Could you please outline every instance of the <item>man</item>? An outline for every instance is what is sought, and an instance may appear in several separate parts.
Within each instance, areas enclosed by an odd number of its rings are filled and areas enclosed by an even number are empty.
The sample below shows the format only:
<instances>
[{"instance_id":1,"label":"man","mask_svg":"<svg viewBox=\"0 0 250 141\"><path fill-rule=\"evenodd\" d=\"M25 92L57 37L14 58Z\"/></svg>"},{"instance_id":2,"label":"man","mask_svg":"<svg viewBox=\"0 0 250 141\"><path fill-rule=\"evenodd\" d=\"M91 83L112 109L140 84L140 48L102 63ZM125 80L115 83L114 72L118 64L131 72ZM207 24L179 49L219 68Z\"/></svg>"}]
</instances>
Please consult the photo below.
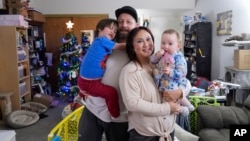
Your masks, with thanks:
<instances>
[{"instance_id":1,"label":"man","mask_svg":"<svg viewBox=\"0 0 250 141\"><path fill-rule=\"evenodd\" d=\"M108 141L128 141L129 136L127 130L128 130L128 126L127 111L122 100L119 87L119 78L120 72L123 66L128 63L129 60L125 51L119 50L114 50L107 60L106 67L106 71L102 80L103 83L111 86L115 87L118 92L119 96L120 116L117 118L111 118L111 117L104 99L99 97L93 97L89 96L85 101L85 109L80 120L79 127L79 136L78 141L83 141L87 139L90 141L101 141L103 132L104 132ZM117 9L115 13L118 23L118 33L117 42L126 42L128 34L133 28L138 27L138 17L137 13L135 9L129 6L124 6L124 7Z\"/></svg>"},{"instance_id":2,"label":"man","mask_svg":"<svg viewBox=\"0 0 250 141\"><path fill-rule=\"evenodd\" d=\"M117 118L112 120L111 125L111 140L114 141L128 141L128 132L127 134L128 126L127 111L124 104L120 93L119 84L119 77L122 67L127 64L129 60L127 55L125 51L119 50L117 50L112 53L107 62L107 67L106 72L102 81L104 83L108 85L114 86L117 90L119 94L119 96L120 116ZM126 42L127 37L129 32L136 27L138 27L138 18L137 13L135 9L129 6L125 6L121 8L120 8L115 11L115 13L118 23L118 33L117 42Z\"/></svg>"}]
</instances>

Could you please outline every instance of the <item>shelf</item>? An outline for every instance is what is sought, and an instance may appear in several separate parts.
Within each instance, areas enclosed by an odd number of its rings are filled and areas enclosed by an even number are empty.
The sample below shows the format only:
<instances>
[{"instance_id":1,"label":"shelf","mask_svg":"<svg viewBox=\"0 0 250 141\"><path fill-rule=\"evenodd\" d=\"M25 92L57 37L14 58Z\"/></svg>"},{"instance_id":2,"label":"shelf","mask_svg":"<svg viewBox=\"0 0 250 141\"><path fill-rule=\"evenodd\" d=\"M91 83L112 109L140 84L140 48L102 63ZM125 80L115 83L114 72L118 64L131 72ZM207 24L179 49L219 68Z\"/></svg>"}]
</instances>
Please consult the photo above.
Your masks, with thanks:
<instances>
[{"instance_id":1,"label":"shelf","mask_svg":"<svg viewBox=\"0 0 250 141\"><path fill-rule=\"evenodd\" d=\"M188 68L187 78L191 80L193 76L205 77L206 78L210 80L211 76L211 49L212 37L211 39L212 33L212 28L211 22L200 22L190 26L185 26L184 37L185 35L184 40L183 49L184 55L187 61L190 61L187 66Z\"/></svg>"},{"instance_id":2,"label":"shelf","mask_svg":"<svg viewBox=\"0 0 250 141\"><path fill-rule=\"evenodd\" d=\"M18 80L21 81L22 81L28 78L30 78L30 76L26 76L22 77Z\"/></svg>"},{"instance_id":3,"label":"shelf","mask_svg":"<svg viewBox=\"0 0 250 141\"><path fill-rule=\"evenodd\" d=\"M42 18L44 17L40 12L32 10L29 11L29 17L30 15L32 20L33 21L29 22L28 36L29 39L28 42L30 50L29 51L30 69L30 73L31 85L32 87L36 86L35 87L39 84L39 91L38 89L34 89L31 91L32 95L36 93L44 93L46 92L45 87L49 87L49 85L47 81L49 76L48 75L48 70L46 52L45 39L45 35L43 31L43 23L45 23L41 21L46 20Z\"/></svg>"},{"instance_id":4,"label":"shelf","mask_svg":"<svg viewBox=\"0 0 250 141\"><path fill-rule=\"evenodd\" d=\"M26 96L30 94L30 91L27 91L23 94L21 94L21 98L22 97Z\"/></svg>"},{"instance_id":5,"label":"shelf","mask_svg":"<svg viewBox=\"0 0 250 141\"><path fill-rule=\"evenodd\" d=\"M231 40L233 41L223 42L222 45L224 46L237 47L239 46L250 45L250 41L243 41Z\"/></svg>"},{"instance_id":6,"label":"shelf","mask_svg":"<svg viewBox=\"0 0 250 141\"><path fill-rule=\"evenodd\" d=\"M24 63L29 62L29 60L26 59L18 61L18 63Z\"/></svg>"},{"instance_id":7,"label":"shelf","mask_svg":"<svg viewBox=\"0 0 250 141\"><path fill-rule=\"evenodd\" d=\"M184 31L184 34L186 34L189 35L187 34L191 35L195 32L193 31Z\"/></svg>"}]
</instances>

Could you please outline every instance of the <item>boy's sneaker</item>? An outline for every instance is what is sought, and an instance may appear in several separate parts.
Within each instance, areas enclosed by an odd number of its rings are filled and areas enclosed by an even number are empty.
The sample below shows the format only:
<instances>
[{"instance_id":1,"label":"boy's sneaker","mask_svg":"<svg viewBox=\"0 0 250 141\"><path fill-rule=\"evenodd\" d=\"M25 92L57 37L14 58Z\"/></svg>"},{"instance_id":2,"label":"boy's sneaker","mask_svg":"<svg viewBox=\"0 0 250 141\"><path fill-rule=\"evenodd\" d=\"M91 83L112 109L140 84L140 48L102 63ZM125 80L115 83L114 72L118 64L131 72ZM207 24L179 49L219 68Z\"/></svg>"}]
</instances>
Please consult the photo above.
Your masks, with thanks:
<instances>
[{"instance_id":1,"label":"boy's sneaker","mask_svg":"<svg viewBox=\"0 0 250 141\"><path fill-rule=\"evenodd\" d=\"M86 104L82 97L78 96L75 96L74 101L74 102L79 104L82 105L86 105Z\"/></svg>"}]
</instances>

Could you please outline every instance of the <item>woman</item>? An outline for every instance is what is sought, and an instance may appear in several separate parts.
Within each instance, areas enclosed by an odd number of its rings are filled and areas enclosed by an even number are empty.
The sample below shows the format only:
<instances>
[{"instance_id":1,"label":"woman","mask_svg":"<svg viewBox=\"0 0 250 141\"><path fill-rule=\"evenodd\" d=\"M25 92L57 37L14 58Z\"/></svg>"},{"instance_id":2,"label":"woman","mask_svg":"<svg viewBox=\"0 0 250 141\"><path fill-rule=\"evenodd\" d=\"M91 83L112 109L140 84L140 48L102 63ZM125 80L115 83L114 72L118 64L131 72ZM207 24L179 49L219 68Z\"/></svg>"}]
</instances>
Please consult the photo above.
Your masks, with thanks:
<instances>
[{"instance_id":1,"label":"woman","mask_svg":"<svg viewBox=\"0 0 250 141\"><path fill-rule=\"evenodd\" d=\"M181 91L178 91L180 95L175 94L171 94L166 93L165 97L169 102L162 102L162 96L159 92L154 82L152 75L152 66L150 62L150 57L154 52L154 38L151 32L148 28L144 27L139 27L132 30L129 34L127 39L126 50L130 61L122 70L120 76L119 83L124 103L128 111L129 130L130 137L130 141L170 141L172 140L169 134L174 130L174 126L176 117L176 113L179 114L181 108L179 104L171 102L181 97ZM167 121L169 124L165 124Z\"/></svg>"}]
</instances>

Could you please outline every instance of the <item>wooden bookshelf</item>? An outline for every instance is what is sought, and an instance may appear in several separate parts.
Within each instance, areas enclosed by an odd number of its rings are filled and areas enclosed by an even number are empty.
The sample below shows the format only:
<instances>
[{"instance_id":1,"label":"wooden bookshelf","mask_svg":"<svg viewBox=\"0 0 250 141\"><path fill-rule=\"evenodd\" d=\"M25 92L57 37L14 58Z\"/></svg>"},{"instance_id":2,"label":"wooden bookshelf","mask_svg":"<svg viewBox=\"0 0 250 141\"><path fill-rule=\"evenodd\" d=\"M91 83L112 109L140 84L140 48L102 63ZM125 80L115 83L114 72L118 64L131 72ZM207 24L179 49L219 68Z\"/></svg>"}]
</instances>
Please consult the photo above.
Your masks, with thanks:
<instances>
[{"instance_id":1,"label":"wooden bookshelf","mask_svg":"<svg viewBox=\"0 0 250 141\"><path fill-rule=\"evenodd\" d=\"M30 75L29 62L29 50L26 43L27 39L27 30L26 28L11 26L0 26L0 81L0 92L12 92L13 94L12 96L11 94L12 111L21 109L21 104L24 102L30 101L31 99ZM22 52L25 52L25 57L20 57L18 50L19 50L22 49Z\"/></svg>"}]
</instances>

